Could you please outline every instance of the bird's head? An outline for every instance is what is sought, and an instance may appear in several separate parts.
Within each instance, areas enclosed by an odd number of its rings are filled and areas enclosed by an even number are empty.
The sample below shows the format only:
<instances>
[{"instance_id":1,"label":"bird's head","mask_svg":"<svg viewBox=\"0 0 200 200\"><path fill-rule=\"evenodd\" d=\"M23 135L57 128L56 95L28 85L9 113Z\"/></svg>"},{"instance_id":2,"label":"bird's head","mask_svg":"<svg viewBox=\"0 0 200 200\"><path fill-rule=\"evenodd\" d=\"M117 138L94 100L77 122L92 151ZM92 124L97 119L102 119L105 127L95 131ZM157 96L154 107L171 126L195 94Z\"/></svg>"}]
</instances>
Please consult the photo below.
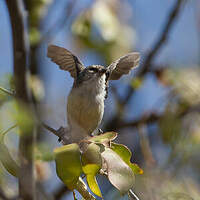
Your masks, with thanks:
<instances>
[{"instance_id":1,"label":"bird's head","mask_svg":"<svg viewBox=\"0 0 200 200\"><path fill-rule=\"evenodd\" d=\"M87 84L94 84L98 82L100 83L103 82L107 81L109 76L109 72L105 67L98 65L87 66L83 71L82 70L79 74L76 81L77 87L78 85Z\"/></svg>"}]
</instances>

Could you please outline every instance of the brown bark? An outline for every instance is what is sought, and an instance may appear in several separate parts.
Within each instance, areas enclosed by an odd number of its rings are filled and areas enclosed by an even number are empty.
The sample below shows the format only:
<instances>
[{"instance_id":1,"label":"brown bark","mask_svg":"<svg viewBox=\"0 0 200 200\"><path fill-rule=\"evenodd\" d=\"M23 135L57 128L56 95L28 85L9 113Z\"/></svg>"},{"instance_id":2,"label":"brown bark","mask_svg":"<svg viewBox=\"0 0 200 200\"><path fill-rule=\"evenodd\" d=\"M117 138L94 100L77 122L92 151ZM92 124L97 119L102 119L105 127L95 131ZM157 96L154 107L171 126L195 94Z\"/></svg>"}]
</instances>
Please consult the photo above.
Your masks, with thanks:
<instances>
[{"instance_id":1,"label":"brown bark","mask_svg":"<svg viewBox=\"0 0 200 200\"><path fill-rule=\"evenodd\" d=\"M27 61L26 30L24 24L24 18L25 14L23 10L23 2L20 0L6 0L7 5L10 17L11 24L12 30L13 48L14 64L14 75L16 95L19 107L19 110L23 110L25 105L28 110L31 110L31 103L30 99L28 95L26 80ZM35 199L35 184L33 170L34 172L34 160L33 156L34 136L34 128L32 127L28 130L24 130L21 125L20 130L19 153L20 168L19 173L19 196L24 200L31 200Z\"/></svg>"}]
</instances>

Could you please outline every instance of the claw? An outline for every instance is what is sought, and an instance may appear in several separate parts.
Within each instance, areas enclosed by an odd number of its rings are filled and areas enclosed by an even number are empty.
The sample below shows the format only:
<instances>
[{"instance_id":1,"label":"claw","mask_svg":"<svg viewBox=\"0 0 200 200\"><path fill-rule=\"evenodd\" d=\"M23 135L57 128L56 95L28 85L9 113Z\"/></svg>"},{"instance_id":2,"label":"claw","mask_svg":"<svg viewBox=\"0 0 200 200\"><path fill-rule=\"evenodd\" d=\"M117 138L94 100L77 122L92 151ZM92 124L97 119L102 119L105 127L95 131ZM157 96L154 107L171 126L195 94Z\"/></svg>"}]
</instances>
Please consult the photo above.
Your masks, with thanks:
<instances>
[{"instance_id":1,"label":"claw","mask_svg":"<svg viewBox=\"0 0 200 200\"><path fill-rule=\"evenodd\" d=\"M95 129L91 135L94 136L102 134L104 132L99 128L96 129L96 131Z\"/></svg>"}]
</instances>

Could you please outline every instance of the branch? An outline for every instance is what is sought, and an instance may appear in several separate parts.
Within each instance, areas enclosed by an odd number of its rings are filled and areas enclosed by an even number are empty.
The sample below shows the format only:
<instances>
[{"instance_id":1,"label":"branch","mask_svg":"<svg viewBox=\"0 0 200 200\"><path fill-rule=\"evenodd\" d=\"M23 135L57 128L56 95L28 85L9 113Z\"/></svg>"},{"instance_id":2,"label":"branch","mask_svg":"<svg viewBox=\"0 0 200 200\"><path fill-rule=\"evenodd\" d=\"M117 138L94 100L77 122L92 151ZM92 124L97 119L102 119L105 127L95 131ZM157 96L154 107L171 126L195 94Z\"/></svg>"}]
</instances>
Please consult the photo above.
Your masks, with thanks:
<instances>
[{"instance_id":1,"label":"branch","mask_svg":"<svg viewBox=\"0 0 200 200\"><path fill-rule=\"evenodd\" d=\"M140 118L136 120L134 120L130 122L125 122L125 121L118 123L120 124L116 127L119 128L134 127L136 127L140 125L141 123L145 123L147 124L157 122L162 116L163 115L159 115L153 112L147 115L145 115Z\"/></svg>"},{"instance_id":2,"label":"branch","mask_svg":"<svg viewBox=\"0 0 200 200\"><path fill-rule=\"evenodd\" d=\"M85 185L82 180L83 179L79 179L76 186L75 190L77 190L81 195L84 199L89 200L96 200L96 198L91 194L90 193L85 186ZM66 186L62 185L54 194L55 195L53 195L56 200L61 199L63 196L64 195L68 192L69 192L69 191Z\"/></svg>"},{"instance_id":3,"label":"branch","mask_svg":"<svg viewBox=\"0 0 200 200\"><path fill-rule=\"evenodd\" d=\"M0 87L0 91L1 91L7 94L7 95L14 96L15 96L15 93L12 91L6 89L2 87Z\"/></svg>"},{"instance_id":4,"label":"branch","mask_svg":"<svg viewBox=\"0 0 200 200\"><path fill-rule=\"evenodd\" d=\"M81 195L84 199L89 200L96 200L96 199L92 194L88 192L87 188L86 188L84 183L80 178L77 183L76 189Z\"/></svg>"},{"instance_id":5,"label":"branch","mask_svg":"<svg viewBox=\"0 0 200 200\"><path fill-rule=\"evenodd\" d=\"M151 168L155 167L156 162L153 156L152 151L150 145L149 139L147 133L147 128L146 124L142 123L138 126L138 130L140 141L140 145L143 156L146 163L147 167Z\"/></svg>"},{"instance_id":6,"label":"branch","mask_svg":"<svg viewBox=\"0 0 200 200\"><path fill-rule=\"evenodd\" d=\"M144 60L143 64L140 67L141 70L139 71L138 76L138 77L142 77L149 71L154 58L158 53L166 42L168 40L169 34L179 14L181 9L181 5L183 4L184 0L177 0L174 6L170 12L168 18L167 16L166 22L164 26L162 32L161 30L160 36L153 46L151 51L148 54ZM123 104L126 104L130 99L134 91L133 87L132 87L129 85L127 89L127 94L123 102Z\"/></svg>"},{"instance_id":7,"label":"branch","mask_svg":"<svg viewBox=\"0 0 200 200\"><path fill-rule=\"evenodd\" d=\"M5 135L11 130L17 127L19 125L15 124L14 125L10 127L5 131L1 133L0 134L0 142L2 139L2 137L3 139Z\"/></svg>"},{"instance_id":8,"label":"branch","mask_svg":"<svg viewBox=\"0 0 200 200\"><path fill-rule=\"evenodd\" d=\"M12 30L13 44L14 66L14 76L16 95L19 104L19 108L22 110L25 104L30 111L30 104L31 102L28 95L26 80L27 50L26 37L27 39L25 28L24 26L25 22L24 17L26 15L23 9L23 4L22 0L6 0L7 5L10 17L11 24ZM31 200L35 199L35 192L34 169L34 160L33 151L35 134L33 128L29 128L29 130L24 130L23 126L19 126L20 133L19 150L19 159L20 163L19 178L19 193L20 197L24 200Z\"/></svg>"},{"instance_id":9,"label":"branch","mask_svg":"<svg viewBox=\"0 0 200 200\"><path fill-rule=\"evenodd\" d=\"M76 5L77 0L71 0L71 2L67 3L67 4L64 9L66 13L63 18L63 13L61 16L48 30L40 39L38 43L38 44L42 44L40 43L53 39L53 36L59 33L68 21L68 18L71 16L74 9Z\"/></svg>"},{"instance_id":10,"label":"branch","mask_svg":"<svg viewBox=\"0 0 200 200\"><path fill-rule=\"evenodd\" d=\"M174 6L170 12L165 24L162 31L161 32L160 36L153 46L151 51L150 51L146 57L142 66L141 67L142 71L141 69L140 76L141 76L148 72L149 68L151 67L152 61L164 44L165 44L169 37L169 34L179 14L181 9L181 5L183 4L184 0L177 0Z\"/></svg>"},{"instance_id":11,"label":"branch","mask_svg":"<svg viewBox=\"0 0 200 200\"><path fill-rule=\"evenodd\" d=\"M54 129L47 125L48 124L42 123L42 126L50 132L57 136L59 138L58 141L62 141L63 145L66 145L71 143L70 135L69 134L66 130L68 128L63 128L62 126L57 130Z\"/></svg>"}]
</instances>

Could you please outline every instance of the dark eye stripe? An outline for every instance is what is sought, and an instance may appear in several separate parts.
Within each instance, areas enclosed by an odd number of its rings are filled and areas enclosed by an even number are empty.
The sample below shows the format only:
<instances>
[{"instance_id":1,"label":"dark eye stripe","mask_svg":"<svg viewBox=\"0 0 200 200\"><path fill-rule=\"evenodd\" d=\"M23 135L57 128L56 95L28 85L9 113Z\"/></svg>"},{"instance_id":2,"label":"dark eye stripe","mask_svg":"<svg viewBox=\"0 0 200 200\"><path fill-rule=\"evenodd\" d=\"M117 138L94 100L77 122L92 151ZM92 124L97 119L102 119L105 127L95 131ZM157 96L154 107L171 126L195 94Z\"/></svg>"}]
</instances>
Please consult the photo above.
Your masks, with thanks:
<instances>
[{"instance_id":1,"label":"dark eye stripe","mask_svg":"<svg viewBox=\"0 0 200 200\"><path fill-rule=\"evenodd\" d=\"M98 72L98 69L96 68L89 68L89 70L96 72Z\"/></svg>"}]
</instances>

